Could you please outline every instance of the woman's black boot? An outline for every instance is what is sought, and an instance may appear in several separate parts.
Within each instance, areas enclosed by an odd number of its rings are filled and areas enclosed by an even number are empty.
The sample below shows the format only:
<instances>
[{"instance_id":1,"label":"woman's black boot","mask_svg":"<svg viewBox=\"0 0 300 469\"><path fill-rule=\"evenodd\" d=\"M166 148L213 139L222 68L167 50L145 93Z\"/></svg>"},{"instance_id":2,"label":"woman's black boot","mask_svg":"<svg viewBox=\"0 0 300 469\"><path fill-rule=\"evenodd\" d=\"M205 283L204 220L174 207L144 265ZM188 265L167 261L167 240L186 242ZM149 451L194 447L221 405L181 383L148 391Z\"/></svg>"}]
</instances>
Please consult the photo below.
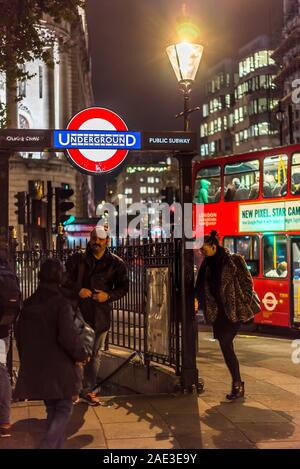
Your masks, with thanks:
<instances>
[{"instance_id":1,"label":"woman's black boot","mask_svg":"<svg viewBox=\"0 0 300 469\"><path fill-rule=\"evenodd\" d=\"M231 401L240 398L244 397L245 390L244 389L244 382L240 382L238 383L233 383L231 393L226 395L226 398Z\"/></svg>"}]
</instances>

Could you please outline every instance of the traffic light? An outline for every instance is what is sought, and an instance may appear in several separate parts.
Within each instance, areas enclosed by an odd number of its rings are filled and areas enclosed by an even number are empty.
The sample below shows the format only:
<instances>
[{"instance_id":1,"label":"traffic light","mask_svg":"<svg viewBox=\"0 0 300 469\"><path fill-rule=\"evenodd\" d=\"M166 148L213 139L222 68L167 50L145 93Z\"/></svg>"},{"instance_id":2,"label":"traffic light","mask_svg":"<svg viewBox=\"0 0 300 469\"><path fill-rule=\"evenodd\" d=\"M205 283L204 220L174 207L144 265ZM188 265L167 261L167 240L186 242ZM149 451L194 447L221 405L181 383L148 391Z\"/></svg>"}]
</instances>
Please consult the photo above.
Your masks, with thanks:
<instances>
[{"instance_id":1,"label":"traffic light","mask_svg":"<svg viewBox=\"0 0 300 469\"><path fill-rule=\"evenodd\" d=\"M15 205L17 209L15 212L18 218L18 224L21 225L25 225L25 221L26 201L26 193L24 192L18 192L15 196L16 200Z\"/></svg>"},{"instance_id":2,"label":"traffic light","mask_svg":"<svg viewBox=\"0 0 300 469\"><path fill-rule=\"evenodd\" d=\"M173 187L169 186L165 187L167 188L161 190L161 193L163 201L169 205L172 205L174 201L174 192Z\"/></svg>"},{"instance_id":3,"label":"traffic light","mask_svg":"<svg viewBox=\"0 0 300 469\"><path fill-rule=\"evenodd\" d=\"M32 199L31 202L31 221L32 225L41 227L42 228L46 228L47 226L47 203L41 200L36 199Z\"/></svg>"},{"instance_id":4,"label":"traffic light","mask_svg":"<svg viewBox=\"0 0 300 469\"><path fill-rule=\"evenodd\" d=\"M74 207L74 203L68 200L74 193L73 189L68 188L64 188L60 187L62 188L55 188L55 197L56 219L56 224L57 228L60 224L63 224L68 221L71 216L71 215L66 213Z\"/></svg>"}]
</instances>

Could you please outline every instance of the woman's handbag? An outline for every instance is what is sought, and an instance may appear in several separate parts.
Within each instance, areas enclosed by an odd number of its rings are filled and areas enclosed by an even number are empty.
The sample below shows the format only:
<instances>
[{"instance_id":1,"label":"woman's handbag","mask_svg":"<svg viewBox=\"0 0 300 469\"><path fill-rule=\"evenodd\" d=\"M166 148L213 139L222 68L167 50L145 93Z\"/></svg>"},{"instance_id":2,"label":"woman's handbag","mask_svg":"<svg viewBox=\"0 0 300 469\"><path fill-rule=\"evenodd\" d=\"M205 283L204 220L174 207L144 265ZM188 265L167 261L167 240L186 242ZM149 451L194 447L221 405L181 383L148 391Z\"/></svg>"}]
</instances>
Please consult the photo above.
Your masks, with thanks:
<instances>
[{"instance_id":1,"label":"woman's handbag","mask_svg":"<svg viewBox=\"0 0 300 469\"><path fill-rule=\"evenodd\" d=\"M261 303L259 298L255 290L253 290L252 295L251 302L250 300L250 305L251 311L252 311L254 315L260 313L261 311Z\"/></svg>"}]
</instances>

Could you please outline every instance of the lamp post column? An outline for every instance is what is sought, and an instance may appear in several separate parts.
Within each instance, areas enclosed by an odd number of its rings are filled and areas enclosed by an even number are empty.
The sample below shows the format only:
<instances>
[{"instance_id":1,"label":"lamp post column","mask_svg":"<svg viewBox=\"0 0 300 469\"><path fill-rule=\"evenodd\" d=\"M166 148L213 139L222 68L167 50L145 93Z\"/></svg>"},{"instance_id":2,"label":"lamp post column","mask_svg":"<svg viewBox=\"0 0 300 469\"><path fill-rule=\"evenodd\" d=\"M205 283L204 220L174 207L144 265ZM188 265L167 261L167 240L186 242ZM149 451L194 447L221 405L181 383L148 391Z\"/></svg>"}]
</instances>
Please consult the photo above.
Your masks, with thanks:
<instances>
[{"instance_id":1,"label":"lamp post column","mask_svg":"<svg viewBox=\"0 0 300 469\"><path fill-rule=\"evenodd\" d=\"M189 86L188 85L184 85L184 91L183 89L184 97L184 131L189 131L190 129L189 109L190 100L190 96L191 90Z\"/></svg>"},{"instance_id":2,"label":"lamp post column","mask_svg":"<svg viewBox=\"0 0 300 469\"><path fill-rule=\"evenodd\" d=\"M196 362L197 340L197 327L194 309L194 262L193 249L187 248L187 243L192 241L186 237L185 230L186 223L191 223L186 212L186 204L192 204L192 160L195 155L193 152L178 152L175 156L179 164L180 200L182 208L182 237L180 245L180 301L179 301L181 313L182 335L182 363L181 384L183 389L189 392L197 389L202 390L203 384L199 383L197 366ZM185 126L188 124L185 119Z\"/></svg>"}]
</instances>

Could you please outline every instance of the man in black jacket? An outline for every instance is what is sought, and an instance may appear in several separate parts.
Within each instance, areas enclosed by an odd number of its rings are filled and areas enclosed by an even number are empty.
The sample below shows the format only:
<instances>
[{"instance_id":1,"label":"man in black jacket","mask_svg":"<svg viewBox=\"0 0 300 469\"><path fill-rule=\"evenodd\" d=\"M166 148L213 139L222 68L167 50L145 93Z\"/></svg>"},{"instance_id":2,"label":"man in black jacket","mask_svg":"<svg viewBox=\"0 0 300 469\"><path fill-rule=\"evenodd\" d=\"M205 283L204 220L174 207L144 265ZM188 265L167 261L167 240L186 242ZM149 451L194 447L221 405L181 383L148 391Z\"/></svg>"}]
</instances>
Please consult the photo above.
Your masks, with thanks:
<instances>
[{"instance_id":1,"label":"man in black jacket","mask_svg":"<svg viewBox=\"0 0 300 469\"><path fill-rule=\"evenodd\" d=\"M110 327L110 320L112 303L125 296L128 291L129 285L127 270L124 261L117 256L108 251L109 237L108 230L100 225L91 232L90 239L85 254L74 254L67 264L68 281L65 285L72 288L78 295L80 299L79 304L82 314L85 320L94 330L96 334L93 355L90 361L85 367L83 389L81 395L82 399L90 405L98 405L101 403L93 391L97 384L97 378L100 366L100 361L101 351L104 346L106 337Z\"/></svg>"}]
</instances>

